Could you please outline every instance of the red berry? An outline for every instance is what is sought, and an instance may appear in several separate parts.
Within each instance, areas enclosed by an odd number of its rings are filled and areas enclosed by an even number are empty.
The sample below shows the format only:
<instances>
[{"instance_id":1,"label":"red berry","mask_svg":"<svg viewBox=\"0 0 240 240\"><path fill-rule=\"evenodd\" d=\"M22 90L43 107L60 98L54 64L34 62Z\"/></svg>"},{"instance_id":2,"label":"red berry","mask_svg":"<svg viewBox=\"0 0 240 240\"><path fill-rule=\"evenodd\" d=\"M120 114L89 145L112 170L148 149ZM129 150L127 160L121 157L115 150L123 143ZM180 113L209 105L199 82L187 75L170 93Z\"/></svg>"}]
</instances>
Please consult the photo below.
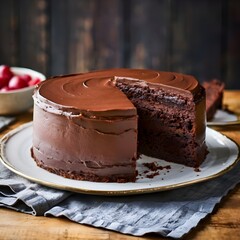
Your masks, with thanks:
<instances>
[{"instance_id":1,"label":"red berry","mask_svg":"<svg viewBox=\"0 0 240 240\"><path fill-rule=\"evenodd\" d=\"M8 85L9 81L9 79L5 77L0 75L0 89Z\"/></svg>"},{"instance_id":2,"label":"red berry","mask_svg":"<svg viewBox=\"0 0 240 240\"><path fill-rule=\"evenodd\" d=\"M21 79L25 80L24 81L28 83L28 82L32 80L32 77L28 74L23 74L25 75L20 75Z\"/></svg>"},{"instance_id":3,"label":"red berry","mask_svg":"<svg viewBox=\"0 0 240 240\"><path fill-rule=\"evenodd\" d=\"M14 74L12 72L9 66L3 65L1 65L0 68L0 76L7 78L8 80L13 77Z\"/></svg>"},{"instance_id":4,"label":"red berry","mask_svg":"<svg viewBox=\"0 0 240 240\"><path fill-rule=\"evenodd\" d=\"M11 90L16 89L20 89L28 86L28 85L23 79L22 80L20 76L15 76L11 78L9 82L8 86Z\"/></svg>"},{"instance_id":5,"label":"red berry","mask_svg":"<svg viewBox=\"0 0 240 240\"><path fill-rule=\"evenodd\" d=\"M29 84L27 85L31 86L35 85L41 82L42 81L38 78L34 78L36 79L33 79L27 83Z\"/></svg>"},{"instance_id":6,"label":"red berry","mask_svg":"<svg viewBox=\"0 0 240 240\"><path fill-rule=\"evenodd\" d=\"M1 87L0 92L9 92L7 91L12 90L7 86L6 86L2 88Z\"/></svg>"}]
</instances>

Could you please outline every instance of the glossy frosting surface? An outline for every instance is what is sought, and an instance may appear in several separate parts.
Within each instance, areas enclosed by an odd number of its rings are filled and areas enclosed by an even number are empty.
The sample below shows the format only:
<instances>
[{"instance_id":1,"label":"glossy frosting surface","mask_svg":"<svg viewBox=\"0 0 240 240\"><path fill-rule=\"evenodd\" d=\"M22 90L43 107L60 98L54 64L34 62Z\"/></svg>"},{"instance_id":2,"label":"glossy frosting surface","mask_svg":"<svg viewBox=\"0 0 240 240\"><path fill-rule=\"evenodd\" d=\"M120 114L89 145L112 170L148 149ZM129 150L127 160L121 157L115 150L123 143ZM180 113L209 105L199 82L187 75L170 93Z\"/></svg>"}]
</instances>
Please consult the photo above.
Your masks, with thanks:
<instances>
[{"instance_id":1,"label":"glossy frosting surface","mask_svg":"<svg viewBox=\"0 0 240 240\"><path fill-rule=\"evenodd\" d=\"M123 93L113 86L118 79L124 80L125 79L139 82L143 84L147 84L148 86L157 88L158 87L177 92L186 95L192 95L198 90L199 86L198 82L194 77L177 73L154 71L155 70L131 69L112 69L108 70L97 71L81 74L71 75L56 77L41 83L38 89L39 96L44 103L44 99L52 104L56 103L58 108L69 108L69 111L73 111L80 108L82 112L84 110L86 115L94 113L96 116L104 112L104 116L131 116L136 114L135 108Z\"/></svg>"}]
</instances>

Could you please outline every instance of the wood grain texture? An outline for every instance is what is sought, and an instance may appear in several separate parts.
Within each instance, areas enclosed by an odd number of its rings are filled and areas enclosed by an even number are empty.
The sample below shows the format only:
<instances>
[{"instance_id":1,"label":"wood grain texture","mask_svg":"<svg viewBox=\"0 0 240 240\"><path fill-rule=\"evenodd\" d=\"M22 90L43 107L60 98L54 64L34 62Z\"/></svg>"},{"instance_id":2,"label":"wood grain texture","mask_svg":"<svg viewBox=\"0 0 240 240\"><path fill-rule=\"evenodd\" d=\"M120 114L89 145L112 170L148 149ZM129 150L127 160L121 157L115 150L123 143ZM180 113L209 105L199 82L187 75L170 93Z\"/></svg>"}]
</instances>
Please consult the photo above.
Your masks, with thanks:
<instances>
[{"instance_id":1,"label":"wood grain texture","mask_svg":"<svg viewBox=\"0 0 240 240\"><path fill-rule=\"evenodd\" d=\"M67 64L68 60L68 29L67 27L68 23L67 18L68 20L68 14L69 12L67 8L67 1L63 0L52 0L50 5L51 21L50 25L51 31L51 36L50 43L51 45L50 50L50 54L49 52L50 58L49 63L51 70L49 74L50 76L54 76L62 74L67 74L68 72L68 68Z\"/></svg>"},{"instance_id":2,"label":"wood grain texture","mask_svg":"<svg viewBox=\"0 0 240 240\"><path fill-rule=\"evenodd\" d=\"M240 89L240 82L238 78L240 74L240 19L240 0L216 0L212 1L206 0L197 1L185 0L153 0L149 1L143 0L73 0L69 1L63 0L2 0L0 11L0 64L4 64L27 67L40 71L49 77L55 75L83 72L96 69L119 67L144 68L151 68L160 70L181 72L194 75L201 81L213 78L219 78L226 83L226 89Z\"/></svg>"},{"instance_id":3,"label":"wood grain texture","mask_svg":"<svg viewBox=\"0 0 240 240\"><path fill-rule=\"evenodd\" d=\"M240 82L239 78L240 74L240 1L234 0L229 0L226 5L227 9L224 11L227 11L227 15L225 15L225 20L227 25L226 28L227 33L226 36L226 49L225 53L226 59L226 73L225 78L226 86L229 88L236 88L234 89L240 88Z\"/></svg>"},{"instance_id":4,"label":"wood grain texture","mask_svg":"<svg viewBox=\"0 0 240 240\"><path fill-rule=\"evenodd\" d=\"M71 239L90 240L140 240L167 239L161 237L156 234L148 234L142 237L137 237L126 235L111 231L75 223L63 218L44 217L40 216L38 217L13 211L5 208L0 208L0 214L1 218L0 225L0 239L2 240L19 239L17 240L36 239L34 240L50 239L55 240L60 239L73 240ZM188 234L182 238L187 240L191 239L200 240L204 239L213 240L239 240L240 232L240 185L239 185L227 195L215 209L213 213L201 221L197 227L195 228ZM240 116L240 91L225 91L224 96L224 105L226 105ZM28 112L17 116L17 121L8 127L5 131L0 133L0 137L1 137L10 130L24 123L32 120L32 111ZM240 145L240 130L239 126L233 126L231 127L219 128L218 130L235 140Z\"/></svg>"},{"instance_id":5,"label":"wood grain texture","mask_svg":"<svg viewBox=\"0 0 240 240\"><path fill-rule=\"evenodd\" d=\"M93 25L93 41L94 57L94 61L91 69L100 69L108 67L108 68L121 67L123 66L124 40L123 21L125 20L122 18L123 10L123 5L121 0L107 0L103 1L96 1L94 10Z\"/></svg>"},{"instance_id":6,"label":"wood grain texture","mask_svg":"<svg viewBox=\"0 0 240 240\"><path fill-rule=\"evenodd\" d=\"M150 1L138 0L132 0L130 6L130 20L129 25L130 27L129 32L130 40L129 38L130 48L130 67L135 68L149 68L165 70L165 71L169 68L169 64L170 32L170 14L169 1L167 0L162 1L154 0Z\"/></svg>"},{"instance_id":7,"label":"wood grain texture","mask_svg":"<svg viewBox=\"0 0 240 240\"><path fill-rule=\"evenodd\" d=\"M94 11L95 1L91 0L90 1L86 0L81 1L76 0L68 2L69 8L69 24L65 27L69 28L68 37L69 38L68 45L68 73L80 72L84 72L89 70L93 64L92 65L94 55L93 48L92 30L93 26L93 17Z\"/></svg>"},{"instance_id":8,"label":"wood grain texture","mask_svg":"<svg viewBox=\"0 0 240 240\"><path fill-rule=\"evenodd\" d=\"M222 79L221 72L221 47L222 5L221 1L207 1L209 0L195 1L187 0L181 1L173 0L171 6L172 9L171 14L172 39L171 50L171 71L182 72L194 75L201 81L213 78L218 78Z\"/></svg>"},{"instance_id":9,"label":"wood grain texture","mask_svg":"<svg viewBox=\"0 0 240 240\"><path fill-rule=\"evenodd\" d=\"M51 8L52 16L52 27L53 31L52 40L52 55L58 55L58 59L51 59L51 63L54 74L62 74L78 72L83 72L95 69L117 67L121 67L123 63L123 45L122 22L122 5L119 0L109 1L110 0L101 1L89 0L91 1L84 0L86 1L71 1L66 4L66 1L54 1ZM63 66L60 71L59 65ZM59 39L59 36L63 36L64 37Z\"/></svg>"},{"instance_id":10,"label":"wood grain texture","mask_svg":"<svg viewBox=\"0 0 240 240\"><path fill-rule=\"evenodd\" d=\"M93 27L93 23L95 0L84 0L80 1L76 0L68 1L63 0L57 1L58 0L53 0L51 6L51 28L52 32L51 43L51 66L52 70L51 75L57 75L73 73L78 72L84 72L91 69L94 60L92 31Z\"/></svg>"},{"instance_id":11,"label":"wood grain texture","mask_svg":"<svg viewBox=\"0 0 240 240\"><path fill-rule=\"evenodd\" d=\"M19 18L19 27L18 31L19 33L18 37L19 53L19 65L30 68L45 73L49 70L47 68L48 64L48 58L49 38L47 29L48 21L48 17L47 12L48 2L45 0L34 0L30 1L26 0L16 1L18 10Z\"/></svg>"},{"instance_id":12,"label":"wood grain texture","mask_svg":"<svg viewBox=\"0 0 240 240\"><path fill-rule=\"evenodd\" d=\"M18 65L17 58L17 26L18 22L17 15L15 11L15 7L14 0L8 0L10 1L6 1L1 5L0 10L0 61L0 65L3 64L7 64L12 66L17 65Z\"/></svg>"}]
</instances>

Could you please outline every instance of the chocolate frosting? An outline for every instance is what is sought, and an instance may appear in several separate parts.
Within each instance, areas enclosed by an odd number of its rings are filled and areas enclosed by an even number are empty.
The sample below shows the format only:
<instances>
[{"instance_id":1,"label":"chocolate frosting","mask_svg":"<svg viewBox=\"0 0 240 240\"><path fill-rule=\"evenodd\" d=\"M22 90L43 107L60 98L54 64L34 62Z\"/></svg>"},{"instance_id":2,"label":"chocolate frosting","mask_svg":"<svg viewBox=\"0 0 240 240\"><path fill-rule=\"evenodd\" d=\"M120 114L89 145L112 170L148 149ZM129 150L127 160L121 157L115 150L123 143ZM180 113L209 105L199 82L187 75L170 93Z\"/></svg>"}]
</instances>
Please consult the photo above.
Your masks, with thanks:
<instances>
[{"instance_id":1,"label":"chocolate frosting","mask_svg":"<svg viewBox=\"0 0 240 240\"><path fill-rule=\"evenodd\" d=\"M194 77L187 75L177 73L138 69L111 69L109 70L96 71L83 74L79 74L56 77L52 79L43 82L39 85L37 93L42 102L48 103L49 102L58 109L63 109L67 108L74 113L80 113L86 116L102 116L106 117L123 116L132 116L136 114L136 110L134 106L120 90L114 87L116 81L120 79L124 82L124 79L139 82L155 88L165 88L163 89L186 95L193 95L199 90L199 83Z\"/></svg>"}]
</instances>

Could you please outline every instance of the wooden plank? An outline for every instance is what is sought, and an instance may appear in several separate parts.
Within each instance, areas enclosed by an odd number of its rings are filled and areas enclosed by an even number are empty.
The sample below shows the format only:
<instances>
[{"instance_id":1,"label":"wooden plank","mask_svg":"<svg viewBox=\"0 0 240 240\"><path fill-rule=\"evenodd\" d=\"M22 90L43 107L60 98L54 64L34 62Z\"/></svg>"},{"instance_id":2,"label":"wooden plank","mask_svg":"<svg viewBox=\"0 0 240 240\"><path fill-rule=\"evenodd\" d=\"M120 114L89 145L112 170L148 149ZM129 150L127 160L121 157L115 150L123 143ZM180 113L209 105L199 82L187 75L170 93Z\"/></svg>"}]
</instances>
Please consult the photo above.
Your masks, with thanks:
<instances>
[{"instance_id":1,"label":"wooden plank","mask_svg":"<svg viewBox=\"0 0 240 240\"><path fill-rule=\"evenodd\" d=\"M236 89L240 89L240 82L239 78L240 74L240 16L240 1L234 0L230 0L228 1L227 2L227 13L224 20L227 27L226 40L226 76L225 74L226 82L226 86L227 88Z\"/></svg>"},{"instance_id":2,"label":"wooden plank","mask_svg":"<svg viewBox=\"0 0 240 240\"><path fill-rule=\"evenodd\" d=\"M87 1L89 0L82 0L80 1L76 0L68 1L69 13L68 19L69 23L68 30L68 54L67 58L68 64L68 73L83 72L87 71L92 68L94 55L93 50L93 41L92 37L93 25L93 18L95 1L93 0Z\"/></svg>"},{"instance_id":3,"label":"wooden plank","mask_svg":"<svg viewBox=\"0 0 240 240\"><path fill-rule=\"evenodd\" d=\"M45 74L47 73L48 59L48 47L49 49L48 41L48 14L47 10L48 6L48 0L35 0L29 1L27 0L17 1L19 9L19 40L18 38L20 48L19 53L19 65L37 70Z\"/></svg>"},{"instance_id":4,"label":"wooden plank","mask_svg":"<svg viewBox=\"0 0 240 240\"><path fill-rule=\"evenodd\" d=\"M140 0L132 0L130 7L130 29L129 27L130 35L129 33L130 39L129 38L130 46L130 67L139 68L150 68L162 70L169 70L169 60L168 58L169 54L170 18L169 19L170 14L169 1L165 0L161 1L155 0L148 1Z\"/></svg>"},{"instance_id":5,"label":"wooden plank","mask_svg":"<svg viewBox=\"0 0 240 240\"><path fill-rule=\"evenodd\" d=\"M205 0L196 2L188 0L179 1L175 0L170 1L166 0L162 1L154 0L149 1L139 0L124 1L118 0L73 0L69 1L61 0L43 0L23 1L5 0L1 3L0 13L1 17L0 26L1 43L0 48L0 64L5 64L29 67L40 71L48 75L55 75L86 71L99 68L120 67L135 67L152 68L182 72L195 75L200 81L216 77L225 81L227 88L240 88L240 83L237 79L240 73L239 65L240 61L240 26L238 10L240 7L240 2L235 0L223 1L211 1Z\"/></svg>"},{"instance_id":6,"label":"wooden plank","mask_svg":"<svg viewBox=\"0 0 240 240\"><path fill-rule=\"evenodd\" d=\"M181 1L173 0L172 3L171 19L172 25L172 38L171 61L171 70L174 71L195 75L199 80L204 80L214 78L221 78L221 33L222 1L210 1L206 0L198 1L185 0Z\"/></svg>"},{"instance_id":7,"label":"wooden plank","mask_svg":"<svg viewBox=\"0 0 240 240\"><path fill-rule=\"evenodd\" d=\"M120 16L122 15L121 1L117 0L112 1L110 0L99 1L93 0L84 0L80 1L74 0L69 1L59 0L52 0L51 9L51 75L55 75L89 71L89 70L102 68L119 67L122 63L122 53L123 51L121 31L122 26L121 24L122 20Z\"/></svg>"},{"instance_id":8,"label":"wooden plank","mask_svg":"<svg viewBox=\"0 0 240 240\"><path fill-rule=\"evenodd\" d=\"M120 17L121 13L121 5L119 0L109 0L99 1L93 0L89 1L85 0L86 1L68 1L68 10L71 14L68 18L69 23L68 30L68 37L67 41L68 51L67 57L68 61L67 69L68 73L79 72L83 72L95 69L118 67L121 65L122 57L122 44L120 32L121 30L121 21Z\"/></svg>"},{"instance_id":9,"label":"wooden plank","mask_svg":"<svg viewBox=\"0 0 240 240\"><path fill-rule=\"evenodd\" d=\"M119 0L106 0L102 1L96 1L95 4L93 24L93 38L94 58L94 62L92 68L103 69L101 68L106 68L123 67L123 51L124 46L123 41L124 41L123 28L123 21L122 14L123 8L122 4L123 2Z\"/></svg>"},{"instance_id":10,"label":"wooden plank","mask_svg":"<svg viewBox=\"0 0 240 240\"><path fill-rule=\"evenodd\" d=\"M68 54L67 58L68 64L68 72L70 73L79 72L83 72L88 71L91 67L93 63L93 41L92 37L93 21L94 7L95 1L91 0L89 1L85 0L81 1L73 0L75 1L69 1L68 4L69 13L71 13L68 19L69 23L68 36Z\"/></svg>"},{"instance_id":11,"label":"wooden plank","mask_svg":"<svg viewBox=\"0 0 240 240\"><path fill-rule=\"evenodd\" d=\"M52 76L64 74L67 74L68 72L67 68L68 64L67 62L68 58L68 44L67 46L68 38L68 34L69 24L68 17L69 13L68 9L68 5L67 5L69 1L63 0L53 0L51 1L50 12L50 16L51 22L50 27L51 35L50 33L51 38L50 41L51 45L50 52L50 59L49 63L51 67L50 74Z\"/></svg>"},{"instance_id":12,"label":"wooden plank","mask_svg":"<svg viewBox=\"0 0 240 240\"><path fill-rule=\"evenodd\" d=\"M18 65L17 56L16 36L17 30L16 32L17 24L17 17L15 13L15 8L14 1L12 0L4 0L6 1L1 1L0 14L1 18L0 25L0 43L1 41L0 48L0 65L2 64L6 64L12 66Z\"/></svg>"}]
</instances>

